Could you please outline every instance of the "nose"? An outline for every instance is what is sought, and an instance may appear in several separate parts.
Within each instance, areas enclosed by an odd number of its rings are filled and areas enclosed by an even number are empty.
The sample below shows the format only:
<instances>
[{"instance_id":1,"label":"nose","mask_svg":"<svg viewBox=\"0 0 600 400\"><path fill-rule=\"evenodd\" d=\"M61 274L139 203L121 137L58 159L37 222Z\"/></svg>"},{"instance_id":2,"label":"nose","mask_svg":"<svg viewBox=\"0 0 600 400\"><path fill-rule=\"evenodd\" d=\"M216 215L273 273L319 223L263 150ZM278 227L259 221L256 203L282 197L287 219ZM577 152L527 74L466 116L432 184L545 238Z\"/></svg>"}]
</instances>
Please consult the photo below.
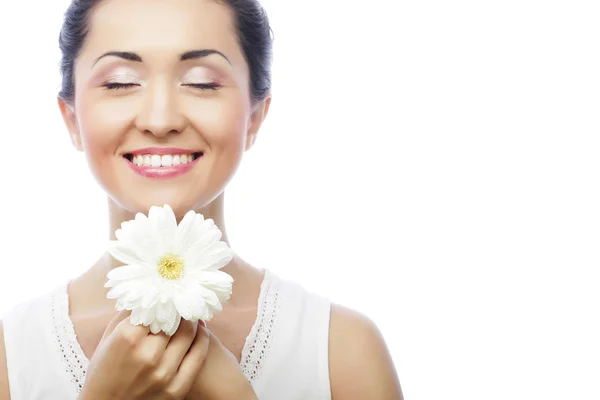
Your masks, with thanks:
<instances>
[{"instance_id":1,"label":"nose","mask_svg":"<svg viewBox=\"0 0 600 400\"><path fill-rule=\"evenodd\" d=\"M166 82L149 86L141 95L144 96L141 109L137 116L135 123L138 129L144 133L149 133L161 138L171 133L178 133L183 131L188 124L187 118L180 112L177 97L175 92Z\"/></svg>"}]
</instances>

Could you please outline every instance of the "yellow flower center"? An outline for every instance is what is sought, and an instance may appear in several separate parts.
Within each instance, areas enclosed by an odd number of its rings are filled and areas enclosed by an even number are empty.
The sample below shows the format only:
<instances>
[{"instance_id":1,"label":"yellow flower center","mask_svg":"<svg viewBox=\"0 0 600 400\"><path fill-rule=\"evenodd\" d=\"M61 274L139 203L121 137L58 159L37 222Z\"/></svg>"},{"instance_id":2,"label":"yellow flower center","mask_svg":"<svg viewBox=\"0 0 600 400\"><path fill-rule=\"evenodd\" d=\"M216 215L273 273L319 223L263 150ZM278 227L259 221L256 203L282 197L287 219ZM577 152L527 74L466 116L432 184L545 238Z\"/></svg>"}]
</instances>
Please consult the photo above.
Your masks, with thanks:
<instances>
[{"instance_id":1,"label":"yellow flower center","mask_svg":"<svg viewBox=\"0 0 600 400\"><path fill-rule=\"evenodd\" d=\"M181 257L172 253L168 253L159 260L158 264L158 270L160 274L163 278L172 280L180 278L182 276L184 269L184 263Z\"/></svg>"}]
</instances>

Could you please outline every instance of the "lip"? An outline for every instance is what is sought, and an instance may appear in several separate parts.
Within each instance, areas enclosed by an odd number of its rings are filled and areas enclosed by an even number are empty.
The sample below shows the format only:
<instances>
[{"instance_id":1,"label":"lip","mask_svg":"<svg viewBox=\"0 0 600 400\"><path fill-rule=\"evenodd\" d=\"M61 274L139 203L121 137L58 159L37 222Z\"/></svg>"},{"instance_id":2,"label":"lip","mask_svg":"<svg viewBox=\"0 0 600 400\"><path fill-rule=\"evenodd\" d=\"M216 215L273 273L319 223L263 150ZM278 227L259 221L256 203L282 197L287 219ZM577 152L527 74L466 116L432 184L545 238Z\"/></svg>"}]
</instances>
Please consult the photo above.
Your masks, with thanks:
<instances>
[{"instance_id":1,"label":"lip","mask_svg":"<svg viewBox=\"0 0 600 400\"><path fill-rule=\"evenodd\" d=\"M159 179L171 178L183 175L192 169L204 155L202 154L190 163L171 166L169 167L150 167L138 166L125 157L122 158L124 159L132 170L143 177ZM136 153L128 153L132 155ZM146 152L141 154L147 154Z\"/></svg>"},{"instance_id":2,"label":"lip","mask_svg":"<svg viewBox=\"0 0 600 400\"><path fill-rule=\"evenodd\" d=\"M200 150L193 150L171 147L147 147L149 148L144 148L124 153L124 154L141 155L149 154L162 155L177 155L197 153L203 152Z\"/></svg>"}]
</instances>

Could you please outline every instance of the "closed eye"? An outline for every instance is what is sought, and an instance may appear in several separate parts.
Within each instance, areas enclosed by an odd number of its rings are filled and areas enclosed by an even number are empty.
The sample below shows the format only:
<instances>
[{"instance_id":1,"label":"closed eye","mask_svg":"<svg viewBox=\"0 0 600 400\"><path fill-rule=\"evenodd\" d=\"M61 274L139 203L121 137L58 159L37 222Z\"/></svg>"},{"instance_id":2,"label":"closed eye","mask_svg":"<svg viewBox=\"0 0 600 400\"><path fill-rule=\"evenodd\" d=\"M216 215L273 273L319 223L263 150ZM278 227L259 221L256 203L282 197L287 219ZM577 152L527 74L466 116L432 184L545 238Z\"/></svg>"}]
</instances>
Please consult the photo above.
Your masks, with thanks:
<instances>
[{"instance_id":1,"label":"closed eye","mask_svg":"<svg viewBox=\"0 0 600 400\"><path fill-rule=\"evenodd\" d=\"M111 82L104 85L103 86L105 90L111 90L126 89L141 85L134 83L125 83ZM205 90L216 90L222 87L222 85L215 83L198 83L194 84L183 84L183 86L188 86L196 89Z\"/></svg>"},{"instance_id":2,"label":"closed eye","mask_svg":"<svg viewBox=\"0 0 600 400\"><path fill-rule=\"evenodd\" d=\"M187 86L203 90L216 90L222 87L220 84L211 82L212 83L201 83L187 84L183 84L183 86Z\"/></svg>"},{"instance_id":3,"label":"closed eye","mask_svg":"<svg viewBox=\"0 0 600 400\"><path fill-rule=\"evenodd\" d=\"M133 83L126 83L110 82L103 85L103 86L105 90L110 90L127 89L136 86L140 86L139 84Z\"/></svg>"}]
</instances>

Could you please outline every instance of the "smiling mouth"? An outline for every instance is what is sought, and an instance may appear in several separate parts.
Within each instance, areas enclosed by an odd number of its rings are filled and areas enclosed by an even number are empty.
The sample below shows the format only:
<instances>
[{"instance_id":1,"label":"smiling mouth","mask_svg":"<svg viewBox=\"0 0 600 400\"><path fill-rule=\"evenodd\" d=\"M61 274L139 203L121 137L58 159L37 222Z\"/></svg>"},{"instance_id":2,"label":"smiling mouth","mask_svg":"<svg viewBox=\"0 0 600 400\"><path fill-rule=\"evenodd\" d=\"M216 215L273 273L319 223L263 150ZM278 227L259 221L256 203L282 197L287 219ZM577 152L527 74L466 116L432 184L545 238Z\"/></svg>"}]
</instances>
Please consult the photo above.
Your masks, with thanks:
<instances>
[{"instance_id":1,"label":"smiling mouth","mask_svg":"<svg viewBox=\"0 0 600 400\"><path fill-rule=\"evenodd\" d=\"M192 162L203 156L203 152L197 152L189 154L181 154L165 155L147 154L141 155L125 154L122 156L133 164L142 167L151 167L155 168L162 167L170 167L180 165L184 165Z\"/></svg>"}]
</instances>

